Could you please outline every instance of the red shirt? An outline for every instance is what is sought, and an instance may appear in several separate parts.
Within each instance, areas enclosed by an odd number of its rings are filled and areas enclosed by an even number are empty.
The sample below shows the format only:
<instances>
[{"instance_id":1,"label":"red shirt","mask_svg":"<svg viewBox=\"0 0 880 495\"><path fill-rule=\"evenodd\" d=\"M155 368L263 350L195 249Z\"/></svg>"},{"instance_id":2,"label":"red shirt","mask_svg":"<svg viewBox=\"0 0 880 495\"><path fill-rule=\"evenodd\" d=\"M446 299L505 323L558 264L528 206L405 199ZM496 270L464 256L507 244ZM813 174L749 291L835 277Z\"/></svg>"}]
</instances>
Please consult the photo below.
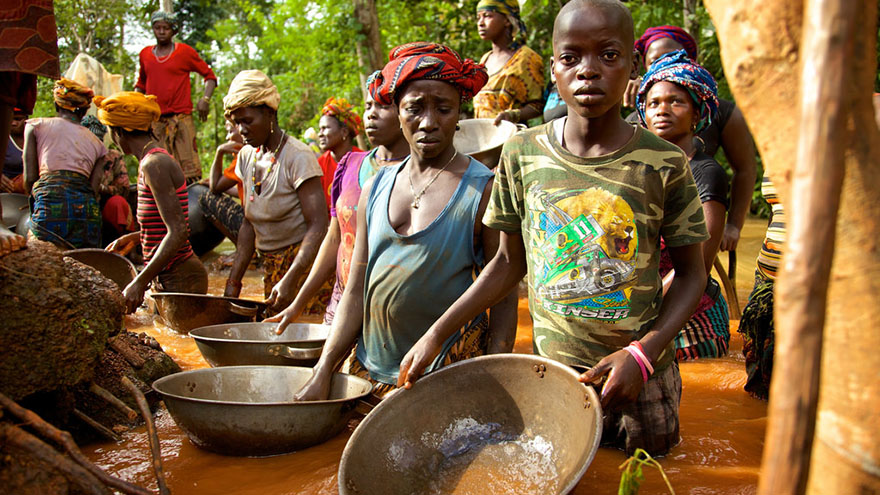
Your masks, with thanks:
<instances>
[{"instance_id":1,"label":"red shirt","mask_svg":"<svg viewBox=\"0 0 880 495\"><path fill-rule=\"evenodd\" d=\"M322 169L323 175L321 178L322 189L325 196L325 202L327 205L329 210L332 204L331 195L331 189L336 168L337 168L337 163L333 158L331 151L326 151L318 157L318 163ZM363 152L358 147L353 146L351 152Z\"/></svg>"},{"instance_id":2,"label":"red shirt","mask_svg":"<svg viewBox=\"0 0 880 495\"><path fill-rule=\"evenodd\" d=\"M206 80L217 80L215 74L192 47L180 42L174 42L174 49L170 55L160 61L153 52L155 45L146 47L139 53L139 77L135 87L147 94L155 95L160 106L162 114L188 114L192 112L193 108L191 97L190 72L197 72Z\"/></svg>"}]
</instances>

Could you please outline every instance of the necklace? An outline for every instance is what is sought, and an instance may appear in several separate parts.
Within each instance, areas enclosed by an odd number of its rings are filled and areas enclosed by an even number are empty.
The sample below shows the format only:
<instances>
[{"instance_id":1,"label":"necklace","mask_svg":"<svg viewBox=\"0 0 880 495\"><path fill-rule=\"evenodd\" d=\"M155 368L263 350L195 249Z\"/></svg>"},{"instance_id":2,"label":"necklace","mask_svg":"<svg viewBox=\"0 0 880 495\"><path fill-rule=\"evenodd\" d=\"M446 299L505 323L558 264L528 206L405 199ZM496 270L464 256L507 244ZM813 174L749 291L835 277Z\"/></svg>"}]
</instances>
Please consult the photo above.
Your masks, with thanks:
<instances>
[{"instance_id":1,"label":"necklace","mask_svg":"<svg viewBox=\"0 0 880 495\"><path fill-rule=\"evenodd\" d=\"M172 46L171 50L168 54L161 58L158 54L158 45L154 46L152 51L158 63L165 63L170 57L173 54L176 47L175 43L172 42L171 46Z\"/></svg>"},{"instance_id":2,"label":"necklace","mask_svg":"<svg viewBox=\"0 0 880 495\"><path fill-rule=\"evenodd\" d=\"M399 157L395 157L385 158L378 156L378 151L375 155L375 157L379 160L383 162L393 162L400 161L406 158L406 157L410 155L407 155Z\"/></svg>"},{"instance_id":3,"label":"necklace","mask_svg":"<svg viewBox=\"0 0 880 495\"><path fill-rule=\"evenodd\" d=\"M419 208L421 198L427 190L439 176L451 163L457 156L458 152L456 151L446 164L437 172L421 190L418 194L416 194L411 173L411 168L408 172L408 175L410 184L411 192L414 198L411 204L412 208L417 209Z\"/></svg>"},{"instance_id":4,"label":"necklace","mask_svg":"<svg viewBox=\"0 0 880 495\"><path fill-rule=\"evenodd\" d=\"M285 140L286 134L283 130L278 144L273 152L269 160L269 165L265 173L261 175L261 178L258 182L256 177L257 169L257 165L255 162L252 172L252 179L251 194L248 199L252 202L255 200L255 196L261 193L262 180L267 177L271 172L273 167L277 160L277 156ZM268 151L261 153L261 159Z\"/></svg>"}]
</instances>

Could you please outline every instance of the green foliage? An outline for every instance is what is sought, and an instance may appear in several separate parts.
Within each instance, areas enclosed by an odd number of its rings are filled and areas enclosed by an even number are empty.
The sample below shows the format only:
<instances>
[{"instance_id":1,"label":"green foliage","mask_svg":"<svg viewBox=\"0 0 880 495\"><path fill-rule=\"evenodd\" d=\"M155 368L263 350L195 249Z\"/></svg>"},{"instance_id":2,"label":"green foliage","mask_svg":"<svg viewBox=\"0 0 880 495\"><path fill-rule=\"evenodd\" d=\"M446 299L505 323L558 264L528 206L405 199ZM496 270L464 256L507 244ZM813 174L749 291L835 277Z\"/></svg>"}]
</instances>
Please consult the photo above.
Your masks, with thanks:
<instances>
[{"instance_id":1,"label":"green foliage","mask_svg":"<svg viewBox=\"0 0 880 495\"><path fill-rule=\"evenodd\" d=\"M641 484L645 479L642 467L646 467L644 466L655 468L659 471L671 495L676 495L661 465L644 450L638 447L632 457L628 458L619 468L623 471L621 477L620 483L618 491L618 495L637 495Z\"/></svg>"}]
</instances>

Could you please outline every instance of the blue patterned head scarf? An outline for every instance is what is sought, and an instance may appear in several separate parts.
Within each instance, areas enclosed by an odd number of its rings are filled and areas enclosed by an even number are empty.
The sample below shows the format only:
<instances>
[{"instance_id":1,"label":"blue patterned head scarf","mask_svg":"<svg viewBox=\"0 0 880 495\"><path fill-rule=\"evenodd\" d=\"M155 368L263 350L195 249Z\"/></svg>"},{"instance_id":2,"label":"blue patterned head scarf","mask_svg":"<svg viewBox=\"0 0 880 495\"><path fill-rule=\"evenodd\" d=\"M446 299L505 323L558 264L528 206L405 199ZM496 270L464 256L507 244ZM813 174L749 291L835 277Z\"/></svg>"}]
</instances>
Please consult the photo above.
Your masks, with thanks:
<instances>
[{"instance_id":1,"label":"blue patterned head scarf","mask_svg":"<svg viewBox=\"0 0 880 495\"><path fill-rule=\"evenodd\" d=\"M526 27L520 16L520 8L518 0L482 0L478 3L477 12L483 10L496 12L507 17L512 27L511 38L516 42L523 41L527 33Z\"/></svg>"},{"instance_id":2,"label":"blue patterned head scarf","mask_svg":"<svg viewBox=\"0 0 880 495\"><path fill-rule=\"evenodd\" d=\"M642 80L636 100L636 106L642 125L646 125L646 94L653 84L664 81L672 82L686 89L699 109L700 118L696 128L696 132L700 131L711 123L718 109L717 84L713 77L707 70L690 59L685 50L678 50L664 55L655 61L648 69Z\"/></svg>"},{"instance_id":3,"label":"blue patterned head scarf","mask_svg":"<svg viewBox=\"0 0 880 495\"><path fill-rule=\"evenodd\" d=\"M107 127L100 122L99 119L92 115L86 115L81 122L82 125L87 128L102 141L107 131Z\"/></svg>"}]
</instances>

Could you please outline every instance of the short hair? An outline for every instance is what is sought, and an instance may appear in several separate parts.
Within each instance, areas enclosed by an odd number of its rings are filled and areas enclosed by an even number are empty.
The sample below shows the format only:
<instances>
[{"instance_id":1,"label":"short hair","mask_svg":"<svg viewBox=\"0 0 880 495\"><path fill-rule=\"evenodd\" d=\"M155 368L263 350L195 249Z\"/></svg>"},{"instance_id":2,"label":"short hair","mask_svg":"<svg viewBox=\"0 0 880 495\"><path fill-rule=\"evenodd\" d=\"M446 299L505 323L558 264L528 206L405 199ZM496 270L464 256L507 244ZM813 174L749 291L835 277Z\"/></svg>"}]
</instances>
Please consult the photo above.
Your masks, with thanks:
<instances>
[{"instance_id":1,"label":"short hair","mask_svg":"<svg viewBox=\"0 0 880 495\"><path fill-rule=\"evenodd\" d=\"M619 0L572 0L562 6L555 19L553 29L553 39L555 44L556 36L559 24L564 17L570 15L574 12L585 8L598 9L608 13L616 14L622 16L624 32L620 33L629 38L630 44L633 44L635 40L633 19L630 10Z\"/></svg>"}]
</instances>

